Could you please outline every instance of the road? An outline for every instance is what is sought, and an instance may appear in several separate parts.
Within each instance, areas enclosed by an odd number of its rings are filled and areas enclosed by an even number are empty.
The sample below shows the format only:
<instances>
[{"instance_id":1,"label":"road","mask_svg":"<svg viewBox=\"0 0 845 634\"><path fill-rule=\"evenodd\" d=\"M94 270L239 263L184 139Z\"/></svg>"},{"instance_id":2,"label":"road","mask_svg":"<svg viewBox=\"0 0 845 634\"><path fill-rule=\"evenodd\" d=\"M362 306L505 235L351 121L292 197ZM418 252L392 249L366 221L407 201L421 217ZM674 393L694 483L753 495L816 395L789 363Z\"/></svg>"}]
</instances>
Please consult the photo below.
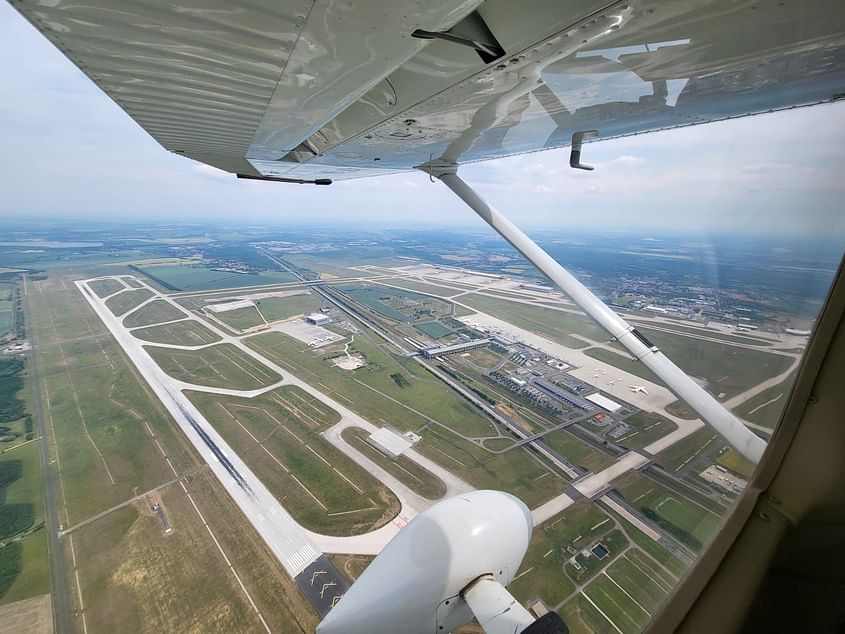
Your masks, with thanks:
<instances>
[{"instance_id":1,"label":"road","mask_svg":"<svg viewBox=\"0 0 845 634\"><path fill-rule=\"evenodd\" d=\"M38 434L42 439L39 444L40 456L43 478L45 525L50 566L52 603L53 607L54 630L59 634L63 634L71 631L71 613L69 595L67 584L67 572L63 549L59 542L59 523L55 465L51 463L48 438L41 391L41 376L37 356L38 344L34 328L29 327L32 310L29 300L27 274L23 275L24 322L31 346L27 353L33 395L34 413Z\"/></svg>"}]
</instances>

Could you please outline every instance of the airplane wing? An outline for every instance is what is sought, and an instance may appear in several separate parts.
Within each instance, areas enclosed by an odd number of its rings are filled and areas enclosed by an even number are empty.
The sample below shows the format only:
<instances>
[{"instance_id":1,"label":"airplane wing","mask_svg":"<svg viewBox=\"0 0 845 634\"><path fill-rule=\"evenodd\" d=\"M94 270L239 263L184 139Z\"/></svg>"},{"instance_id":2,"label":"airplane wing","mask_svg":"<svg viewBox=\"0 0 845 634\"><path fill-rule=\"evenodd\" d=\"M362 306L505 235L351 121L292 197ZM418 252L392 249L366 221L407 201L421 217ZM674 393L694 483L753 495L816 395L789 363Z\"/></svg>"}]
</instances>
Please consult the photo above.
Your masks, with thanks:
<instances>
[{"instance_id":1,"label":"airplane wing","mask_svg":"<svg viewBox=\"0 0 845 634\"><path fill-rule=\"evenodd\" d=\"M603 139L834 100L845 96L845 4L839 0L780 1L776 0L587 0L576 2L553 0L221 0L9 0L36 27L166 149L233 173L290 178L349 178L408 170L435 160L466 163L568 145L576 131L597 130Z\"/></svg>"}]
</instances>

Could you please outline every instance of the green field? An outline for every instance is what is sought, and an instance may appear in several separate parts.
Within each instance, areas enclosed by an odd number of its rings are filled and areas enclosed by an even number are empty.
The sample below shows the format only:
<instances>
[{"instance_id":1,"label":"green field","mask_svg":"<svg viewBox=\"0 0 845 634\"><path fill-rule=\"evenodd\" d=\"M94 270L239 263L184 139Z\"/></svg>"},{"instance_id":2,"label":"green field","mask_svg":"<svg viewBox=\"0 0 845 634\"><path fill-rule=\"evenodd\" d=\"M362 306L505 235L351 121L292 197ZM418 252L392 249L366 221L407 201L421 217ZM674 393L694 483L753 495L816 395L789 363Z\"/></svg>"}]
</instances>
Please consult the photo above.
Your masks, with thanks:
<instances>
[{"instance_id":1,"label":"green field","mask_svg":"<svg viewBox=\"0 0 845 634\"><path fill-rule=\"evenodd\" d=\"M634 429L618 439L616 443L629 449L638 449L676 430L678 425L668 419L655 413L641 411L626 418L624 422L634 428Z\"/></svg>"},{"instance_id":2,"label":"green field","mask_svg":"<svg viewBox=\"0 0 845 634\"><path fill-rule=\"evenodd\" d=\"M61 478L59 518L65 528L180 476L273 631L312 632L318 619L287 575L216 480L196 470L201 463L190 444L114 342L80 293L65 278L52 278L33 284L29 296L39 358L48 431ZM72 567L68 542L73 539L86 617L90 631L264 631L253 610L180 485L170 485L159 495L174 532L164 535L158 521L143 503L124 507L64 538L69 571ZM76 604L75 578L70 576L72 601ZM81 632L81 619L77 611L72 625Z\"/></svg>"},{"instance_id":3,"label":"green field","mask_svg":"<svg viewBox=\"0 0 845 634\"><path fill-rule=\"evenodd\" d=\"M155 494L173 530L165 535L157 517L143 501L117 510L72 534L89 631L111 632L122 631L264 631L256 614L194 507L178 484L172 484ZM206 471L191 478L187 485L188 492L270 627L276 631L312 632L317 620L307 603L216 480Z\"/></svg>"},{"instance_id":4,"label":"green field","mask_svg":"<svg viewBox=\"0 0 845 634\"><path fill-rule=\"evenodd\" d=\"M382 316L397 322L412 322L422 319L428 319L442 315L449 315L452 307L446 302L411 291L405 291L396 288L340 285L335 288L360 303Z\"/></svg>"},{"instance_id":5,"label":"green field","mask_svg":"<svg viewBox=\"0 0 845 634\"><path fill-rule=\"evenodd\" d=\"M766 379L779 374L786 370L793 362L792 357L777 354L769 352L716 343L688 337L683 337L662 332L652 332L649 337L666 355L688 374L706 380L712 394L718 396L724 393L724 398L729 398L753 387Z\"/></svg>"},{"instance_id":6,"label":"green field","mask_svg":"<svg viewBox=\"0 0 845 634\"><path fill-rule=\"evenodd\" d=\"M587 471L598 472L614 464L616 460L609 455L595 449L583 441L576 438L566 430L561 429L549 433L543 436L543 442L550 448L575 465Z\"/></svg>"},{"instance_id":7,"label":"green field","mask_svg":"<svg viewBox=\"0 0 845 634\"><path fill-rule=\"evenodd\" d=\"M244 399L204 393L189 393L190 398L226 441L297 520L306 527L321 533L340 535L356 534L377 528L393 518L399 510L399 502L387 488L320 435L325 426L312 409L287 388L280 389L253 399Z\"/></svg>"},{"instance_id":8,"label":"green field","mask_svg":"<svg viewBox=\"0 0 845 634\"><path fill-rule=\"evenodd\" d=\"M297 279L291 274L286 272L270 270L265 270L258 273L239 273L230 271L216 270L208 265L192 264L166 264L164 265L149 265L138 268L144 273L154 280L173 290L184 291L190 291L234 288L291 282Z\"/></svg>"},{"instance_id":9,"label":"green field","mask_svg":"<svg viewBox=\"0 0 845 634\"><path fill-rule=\"evenodd\" d=\"M574 561L578 564L577 568L571 560L564 564L564 569L569 577L578 584L582 584L592 578L606 566L608 562L625 550L629 544L628 540L622 531L614 528L603 536L600 543L609 551L605 558L599 559L591 552L588 556L581 551L574 556ZM612 526L613 522L607 522Z\"/></svg>"},{"instance_id":10,"label":"green field","mask_svg":"<svg viewBox=\"0 0 845 634\"><path fill-rule=\"evenodd\" d=\"M758 424L770 429L774 429L780 419L787 402L791 389L797 373L791 372L785 380L778 384L764 390L733 409L736 414L747 421Z\"/></svg>"},{"instance_id":11,"label":"green field","mask_svg":"<svg viewBox=\"0 0 845 634\"><path fill-rule=\"evenodd\" d=\"M216 313L210 313L209 316L213 315L213 317L221 321L236 331L244 331L248 329L263 325L266 323L255 306L247 306L233 310Z\"/></svg>"},{"instance_id":12,"label":"green field","mask_svg":"<svg viewBox=\"0 0 845 634\"><path fill-rule=\"evenodd\" d=\"M125 288L125 286L118 281L113 279L106 279L102 280L94 280L88 284L93 291L100 297L105 297Z\"/></svg>"},{"instance_id":13,"label":"green field","mask_svg":"<svg viewBox=\"0 0 845 634\"><path fill-rule=\"evenodd\" d=\"M617 517L617 519L624 529L626 533L630 538L641 550L648 559L669 575L679 578L686 572L687 565L676 557L665 548L643 533L638 529L623 518ZM612 516L616 517L612 512Z\"/></svg>"},{"instance_id":14,"label":"green field","mask_svg":"<svg viewBox=\"0 0 845 634\"><path fill-rule=\"evenodd\" d=\"M266 321L271 322L286 319L296 315L312 313L319 310L321 306L321 301L319 297L309 291L307 294L284 297L272 297L256 300L257 306Z\"/></svg>"},{"instance_id":15,"label":"green field","mask_svg":"<svg viewBox=\"0 0 845 634\"><path fill-rule=\"evenodd\" d=\"M355 448L418 494L428 499L434 500L442 498L446 492L446 486L439 478L406 456L399 456L395 461L376 449L366 441L370 433L358 427L349 427L342 432L342 437Z\"/></svg>"},{"instance_id":16,"label":"green field","mask_svg":"<svg viewBox=\"0 0 845 634\"><path fill-rule=\"evenodd\" d=\"M534 529L530 545L518 573L518 577L508 588L523 603L532 598L542 598L548 605L553 606L561 602L575 590L575 585L563 570L564 563L572 556L566 550L567 545L579 551L614 527L613 524L602 510L588 501L581 501L548 521L542 526Z\"/></svg>"},{"instance_id":17,"label":"green field","mask_svg":"<svg viewBox=\"0 0 845 634\"><path fill-rule=\"evenodd\" d=\"M637 472L629 472L616 480L613 485L625 498L631 506L638 509L650 520L681 542L697 551L701 549L717 531L721 523L720 518L677 493L666 488L644 475Z\"/></svg>"},{"instance_id":18,"label":"green field","mask_svg":"<svg viewBox=\"0 0 845 634\"><path fill-rule=\"evenodd\" d=\"M139 304L153 296L153 293L147 289L141 289L137 290L128 290L112 297L106 300L106 305L116 316L120 316L139 305Z\"/></svg>"},{"instance_id":19,"label":"green field","mask_svg":"<svg viewBox=\"0 0 845 634\"><path fill-rule=\"evenodd\" d=\"M493 352L487 348L479 348L465 353L467 356L462 355L458 358L461 362L465 359L475 365L484 370L490 370L503 362L504 358Z\"/></svg>"},{"instance_id":20,"label":"green field","mask_svg":"<svg viewBox=\"0 0 845 634\"><path fill-rule=\"evenodd\" d=\"M14 314L12 308L4 309L0 308L0 336L4 335L12 328L14 321Z\"/></svg>"},{"instance_id":21,"label":"green field","mask_svg":"<svg viewBox=\"0 0 845 634\"><path fill-rule=\"evenodd\" d=\"M280 376L233 345L225 343L193 351L180 350L146 345L145 348L164 371L176 379L199 385L231 389L250 390L266 387L281 380Z\"/></svg>"},{"instance_id":22,"label":"green field","mask_svg":"<svg viewBox=\"0 0 845 634\"><path fill-rule=\"evenodd\" d=\"M137 329L132 332L133 336L148 342L179 345L196 346L214 343L220 340L219 336L195 320L185 320L168 324Z\"/></svg>"},{"instance_id":23,"label":"green field","mask_svg":"<svg viewBox=\"0 0 845 634\"><path fill-rule=\"evenodd\" d=\"M600 575L585 588L584 593L601 611L613 624L623 632L640 632L649 620L650 615L632 601L629 595L606 575Z\"/></svg>"},{"instance_id":24,"label":"green field","mask_svg":"<svg viewBox=\"0 0 845 634\"><path fill-rule=\"evenodd\" d=\"M437 321L430 322L418 323L414 325L416 329L435 340L443 338L454 334L454 332Z\"/></svg>"},{"instance_id":25,"label":"green field","mask_svg":"<svg viewBox=\"0 0 845 634\"><path fill-rule=\"evenodd\" d=\"M610 336L587 317L580 314L509 301L505 298L500 298L471 294L460 297L460 302L478 310L550 339L568 347L578 349L585 347L589 344L570 335L577 334L591 340L602 342L610 340Z\"/></svg>"},{"instance_id":26,"label":"green field","mask_svg":"<svg viewBox=\"0 0 845 634\"><path fill-rule=\"evenodd\" d=\"M43 512L39 448L37 441L0 454L0 542L32 529L37 529L23 539L0 548L0 606L49 592L50 586L45 533L43 528L36 528L44 522Z\"/></svg>"},{"instance_id":27,"label":"green field","mask_svg":"<svg viewBox=\"0 0 845 634\"><path fill-rule=\"evenodd\" d=\"M726 443L706 425L660 452L657 457L657 462L667 469L670 473L677 472L686 467L695 466L701 466L700 472L706 466L713 463L710 457L716 454Z\"/></svg>"},{"instance_id":28,"label":"green field","mask_svg":"<svg viewBox=\"0 0 845 634\"><path fill-rule=\"evenodd\" d=\"M414 447L418 451L479 489L496 489L508 491L522 500L531 508L538 506L566 489L566 481L532 459L528 449L516 448L501 454L493 454L448 432L430 426L421 433L423 440Z\"/></svg>"},{"instance_id":29,"label":"green field","mask_svg":"<svg viewBox=\"0 0 845 634\"><path fill-rule=\"evenodd\" d=\"M765 379L783 372L792 362L791 358L782 355L659 332L649 335L652 341L674 362L688 374L706 380L711 393L722 398L729 398L757 385ZM645 366L620 353L615 353L602 348L590 348L585 354L660 385L661 381Z\"/></svg>"},{"instance_id":30,"label":"green field","mask_svg":"<svg viewBox=\"0 0 845 634\"><path fill-rule=\"evenodd\" d=\"M416 361L388 354L366 333L357 334L350 348L365 357L368 365L352 372L340 370L324 358L341 351L343 346L317 350L281 333L273 332L249 337L246 341L249 346L317 388L327 392L376 425L389 423L401 431L415 431L427 422L425 415L467 436L487 436L494 435L489 422L477 409L421 367Z\"/></svg>"},{"instance_id":31,"label":"green field","mask_svg":"<svg viewBox=\"0 0 845 634\"><path fill-rule=\"evenodd\" d=\"M679 324L663 322L651 322L634 319L630 319L629 323L635 324L640 330L644 329L648 329L650 333L645 333L649 338L654 330L653 326L668 329L675 330L679 332L715 338L730 342L761 346L770 346L772 341L752 336L736 335L729 334L719 330L687 326Z\"/></svg>"},{"instance_id":32,"label":"green field","mask_svg":"<svg viewBox=\"0 0 845 634\"><path fill-rule=\"evenodd\" d=\"M432 283L425 283L402 277L397 278L389 278L378 281L388 284L408 289L414 291L435 295L439 297L447 297L462 291L448 287L453 285L463 288L465 291L473 287L451 282L443 282L450 286L445 286Z\"/></svg>"},{"instance_id":33,"label":"green field","mask_svg":"<svg viewBox=\"0 0 845 634\"><path fill-rule=\"evenodd\" d=\"M732 448L726 448L717 459L717 463L736 474L748 480L754 471L756 465L738 453Z\"/></svg>"},{"instance_id":34,"label":"green field","mask_svg":"<svg viewBox=\"0 0 845 634\"><path fill-rule=\"evenodd\" d=\"M186 318L187 314L164 300L155 300L129 315L123 320L124 327L131 328L151 325Z\"/></svg>"},{"instance_id":35,"label":"green field","mask_svg":"<svg viewBox=\"0 0 845 634\"><path fill-rule=\"evenodd\" d=\"M159 401L140 380L119 346L104 331L104 327L81 294L69 283L65 287L63 278L52 278L35 283L27 296L42 380L41 384L46 421L51 443L55 440L62 481L61 522L68 526L173 478L173 473L150 435L151 430L168 450L167 456L178 471L195 466L194 452Z\"/></svg>"}]
</instances>

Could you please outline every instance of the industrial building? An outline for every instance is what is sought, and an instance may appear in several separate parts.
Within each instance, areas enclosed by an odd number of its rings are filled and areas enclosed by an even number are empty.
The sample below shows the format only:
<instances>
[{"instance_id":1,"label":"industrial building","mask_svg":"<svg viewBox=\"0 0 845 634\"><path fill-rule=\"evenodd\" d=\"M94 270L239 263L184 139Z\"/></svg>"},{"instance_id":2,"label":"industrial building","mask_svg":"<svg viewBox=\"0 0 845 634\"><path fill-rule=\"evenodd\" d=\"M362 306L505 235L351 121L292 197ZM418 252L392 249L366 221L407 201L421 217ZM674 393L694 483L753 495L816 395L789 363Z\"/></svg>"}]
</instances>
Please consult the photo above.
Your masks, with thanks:
<instances>
[{"instance_id":1,"label":"industrial building","mask_svg":"<svg viewBox=\"0 0 845 634\"><path fill-rule=\"evenodd\" d=\"M331 322L331 318L323 313L312 313L305 316L307 322L317 326L323 326Z\"/></svg>"},{"instance_id":2,"label":"industrial building","mask_svg":"<svg viewBox=\"0 0 845 634\"><path fill-rule=\"evenodd\" d=\"M395 460L412 446L413 441L388 428L382 427L368 437L367 442L376 449L393 460Z\"/></svg>"},{"instance_id":3,"label":"industrial building","mask_svg":"<svg viewBox=\"0 0 845 634\"><path fill-rule=\"evenodd\" d=\"M614 413L620 410L623 406L615 401L599 393L595 393L586 397L587 400L610 412Z\"/></svg>"},{"instance_id":4,"label":"industrial building","mask_svg":"<svg viewBox=\"0 0 845 634\"><path fill-rule=\"evenodd\" d=\"M570 393L558 386L544 379L537 378L532 381L532 384L555 398L564 402L575 408L588 412L595 410L594 405L581 398Z\"/></svg>"},{"instance_id":5,"label":"industrial building","mask_svg":"<svg viewBox=\"0 0 845 634\"><path fill-rule=\"evenodd\" d=\"M425 358L432 358L455 353L463 352L483 347L489 344L491 340L487 338L483 338L445 346L423 349L422 353Z\"/></svg>"}]
</instances>

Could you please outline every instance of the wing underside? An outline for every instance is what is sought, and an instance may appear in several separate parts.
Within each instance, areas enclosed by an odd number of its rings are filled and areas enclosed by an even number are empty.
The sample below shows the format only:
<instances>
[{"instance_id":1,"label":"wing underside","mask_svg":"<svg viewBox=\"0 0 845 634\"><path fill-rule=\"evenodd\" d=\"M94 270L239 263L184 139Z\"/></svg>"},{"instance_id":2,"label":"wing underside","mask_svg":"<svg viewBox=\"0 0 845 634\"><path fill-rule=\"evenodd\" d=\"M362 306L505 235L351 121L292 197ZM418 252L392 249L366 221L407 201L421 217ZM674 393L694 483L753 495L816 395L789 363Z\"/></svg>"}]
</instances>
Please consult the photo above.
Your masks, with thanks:
<instances>
[{"instance_id":1,"label":"wing underside","mask_svg":"<svg viewBox=\"0 0 845 634\"><path fill-rule=\"evenodd\" d=\"M298 178L348 178L403 171L434 160L465 163L568 145L574 132L597 129L602 139L835 100L845 95L845 4L837 0L808 0L799 3L770 0L647 0L562 2L547 0L391 0L282 0L178 0L91 0L87 2L11 0L12 4L166 149L233 173Z\"/></svg>"}]
</instances>

